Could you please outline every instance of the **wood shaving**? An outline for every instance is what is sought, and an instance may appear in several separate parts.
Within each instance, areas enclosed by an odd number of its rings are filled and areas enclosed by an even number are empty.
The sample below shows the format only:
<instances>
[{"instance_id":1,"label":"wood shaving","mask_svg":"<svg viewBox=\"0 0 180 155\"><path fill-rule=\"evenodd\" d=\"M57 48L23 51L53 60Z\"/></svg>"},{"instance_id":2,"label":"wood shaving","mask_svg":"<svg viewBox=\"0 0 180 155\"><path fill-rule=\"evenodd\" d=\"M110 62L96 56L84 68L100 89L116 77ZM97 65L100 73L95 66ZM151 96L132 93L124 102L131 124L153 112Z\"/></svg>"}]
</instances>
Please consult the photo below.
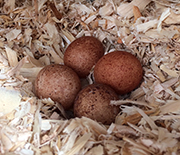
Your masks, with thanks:
<instances>
[{"instance_id":1,"label":"wood shaving","mask_svg":"<svg viewBox=\"0 0 180 155\"><path fill-rule=\"evenodd\" d=\"M135 23L137 19L141 17L141 14L139 8L137 6L133 6L133 11L134 17L134 21Z\"/></svg>"},{"instance_id":2,"label":"wood shaving","mask_svg":"<svg viewBox=\"0 0 180 155\"><path fill-rule=\"evenodd\" d=\"M180 9L179 0L119 0L121 1L113 0L51 0L24 0L1 0L0 5L0 102L0 154L41 155L53 154L58 155L122 155L138 154L147 155L157 154L167 155L171 154L176 155L180 154L180 84L179 80L180 76ZM115 122L107 126L85 117L79 118L74 118L72 111L66 111L60 106L49 98L45 99L38 99L34 93L34 81L39 71L46 65L55 63L59 64L63 64L64 51L73 40L84 35L97 37L104 45L106 54L115 50L121 50L129 52L136 56L142 64L144 72L143 80L139 87L135 90L128 94L120 97L119 101L112 101L110 103L120 107L121 111L117 116ZM94 82L93 73L93 67L90 74L82 83L86 85Z\"/></svg>"}]
</instances>

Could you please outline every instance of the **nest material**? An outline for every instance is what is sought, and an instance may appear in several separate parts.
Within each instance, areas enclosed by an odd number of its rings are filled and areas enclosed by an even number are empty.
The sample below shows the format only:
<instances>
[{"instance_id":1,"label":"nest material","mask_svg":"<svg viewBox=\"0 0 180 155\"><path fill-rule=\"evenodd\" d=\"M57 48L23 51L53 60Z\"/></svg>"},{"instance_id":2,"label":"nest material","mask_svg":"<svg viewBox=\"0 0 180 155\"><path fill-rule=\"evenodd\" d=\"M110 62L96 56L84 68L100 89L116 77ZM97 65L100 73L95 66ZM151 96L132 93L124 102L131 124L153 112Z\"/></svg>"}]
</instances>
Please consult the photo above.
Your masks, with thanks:
<instances>
[{"instance_id":1,"label":"nest material","mask_svg":"<svg viewBox=\"0 0 180 155\"><path fill-rule=\"evenodd\" d=\"M40 155L52 154L63 155L92 155L96 154L101 155L118 155L135 154L142 155L161 154L165 155L174 154L180 154L180 85L179 81L180 69L180 6L178 0L134 0L130 1L102 0L87 1L81 0L58 0L54 1L42 0L36 0L32 1L28 0L21 1L15 0L1 0L0 5L0 95L0 150L1 154ZM141 86L126 96L121 96L120 100L110 102L121 107L121 113L116 117L116 121L109 126L105 126L97 122L87 118L74 118L68 119L71 114L64 111L61 106L49 99L38 99L33 92L33 82L41 68L46 65L53 63L63 63L63 54L67 46L76 38L84 35L91 35L96 37L101 40L106 48L106 53L116 50L125 50L137 56L143 65L144 73L144 77ZM89 83L93 83L93 69L87 80Z\"/></svg>"}]
</instances>

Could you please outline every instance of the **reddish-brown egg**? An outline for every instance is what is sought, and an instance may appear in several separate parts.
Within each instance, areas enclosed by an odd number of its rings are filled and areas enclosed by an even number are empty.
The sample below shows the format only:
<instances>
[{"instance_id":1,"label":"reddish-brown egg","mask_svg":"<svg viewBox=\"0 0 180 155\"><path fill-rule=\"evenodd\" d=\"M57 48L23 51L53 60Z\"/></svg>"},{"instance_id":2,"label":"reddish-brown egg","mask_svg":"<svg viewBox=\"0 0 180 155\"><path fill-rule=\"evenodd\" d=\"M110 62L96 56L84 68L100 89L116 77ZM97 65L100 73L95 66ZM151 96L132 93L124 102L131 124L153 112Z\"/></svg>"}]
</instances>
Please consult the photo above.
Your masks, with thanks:
<instances>
[{"instance_id":1,"label":"reddish-brown egg","mask_svg":"<svg viewBox=\"0 0 180 155\"><path fill-rule=\"evenodd\" d=\"M86 36L78 38L71 43L67 48L65 51L64 56L64 64L68 66L74 70L79 76L83 78L87 76L90 72L92 68L96 63L104 54L104 48L102 43L96 38L92 36Z\"/></svg>"},{"instance_id":2,"label":"reddish-brown egg","mask_svg":"<svg viewBox=\"0 0 180 155\"><path fill-rule=\"evenodd\" d=\"M127 52L123 51L113 51L115 52L111 52L105 55L99 60L95 66L94 71L94 77L96 82L99 83L106 84L110 86L119 94L125 94L130 92L139 86L143 76L143 70L140 61L133 55Z\"/></svg>"},{"instance_id":3,"label":"reddish-brown egg","mask_svg":"<svg viewBox=\"0 0 180 155\"><path fill-rule=\"evenodd\" d=\"M115 118L120 111L120 109L118 106L114 106L110 105L110 101L113 100L117 100L118 98L118 96L114 90L110 87L106 85L95 83L97 84L92 84L87 86L79 92L75 100L74 107L74 115L78 117L80 117L84 116L105 124L111 124L113 121L114 123Z\"/></svg>"},{"instance_id":4,"label":"reddish-brown egg","mask_svg":"<svg viewBox=\"0 0 180 155\"><path fill-rule=\"evenodd\" d=\"M74 102L74 100L81 88L80 80L77 74L70 68L64 65L57 64L54 64L46 66L38 73L38 75L35 81L35 94L40 98L50 98L55 101L59 102L64 108L64 109L68 109L71 108Z\"/></svg>"}]
</instances>

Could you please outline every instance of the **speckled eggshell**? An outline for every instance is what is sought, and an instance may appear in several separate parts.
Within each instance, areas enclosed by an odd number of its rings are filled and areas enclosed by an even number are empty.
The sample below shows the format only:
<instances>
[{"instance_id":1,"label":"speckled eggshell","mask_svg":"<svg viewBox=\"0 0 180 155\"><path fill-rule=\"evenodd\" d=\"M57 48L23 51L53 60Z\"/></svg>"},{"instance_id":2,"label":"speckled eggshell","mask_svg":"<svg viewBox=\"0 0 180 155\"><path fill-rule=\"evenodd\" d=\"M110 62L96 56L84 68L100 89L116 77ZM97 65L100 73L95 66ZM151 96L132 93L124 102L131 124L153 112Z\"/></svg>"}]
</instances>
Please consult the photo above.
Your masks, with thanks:
<instances>
[{"instance_id":1,"label":"speckled eggshell","mask_svg":"<svg viewBox=\"0 0 180 155\"><path fill-rule=\"evenodd\" d=\"M139 60L133 55L127 52L123 51L113 51L115 52L111 52L103 56L97 63L94 69L94 78L97 83L99 83L106 84L110 86L119 94L125 94L130 92L139 86L142 80L143 74L143 69Z\"/></svg>"},{"instance_id":2,"label":"speckled eggshell","mask_svg":"<svg viewBox=\"0 0 180 155\"><path fill-rule=\"evenodd\" d=\"M74 100L81 88L80 80L77 74L70 68L64 65L57 64L54 64L46 66L38 73L38 75L35 81L35 94L40 98L49 98L49 96L52 100L56 101L61 104L64 108L64 109L68 109L71 108L74 102Z\"/></svg>"},{"instance_id":3,"label":"speckled eggshell","mask_svg":"<svg viewBox=\"0 0 180 155\"><path fill-rule=\"evenodd\" d=\"M102 43L96 38L92 36L85 36L78 38L71 43L67 48L65 51L64 56L64 64L70 67L82 78L86 77L90 72L92 68L97 62L104 54L104 48Z\"/></svg>"},{"instance_id":4,"label":"speckled eggshell","mask_svg":"<svg viewBox=\"0 0 180 155\"><path fill-rule=\"evenodd\" d=\"M114 90L110 87L106 85L100 84L92 84L87 86L79 92L75 100L74 107L74 115L77 117L83 117L81 116L87 117L102 123L105 124L111 124L113 121L114 123L115 118L120 111L119 107L110 105L110 101L113 100L117 100L118 98L118 96Z\"/></svg>"}]
</instances>

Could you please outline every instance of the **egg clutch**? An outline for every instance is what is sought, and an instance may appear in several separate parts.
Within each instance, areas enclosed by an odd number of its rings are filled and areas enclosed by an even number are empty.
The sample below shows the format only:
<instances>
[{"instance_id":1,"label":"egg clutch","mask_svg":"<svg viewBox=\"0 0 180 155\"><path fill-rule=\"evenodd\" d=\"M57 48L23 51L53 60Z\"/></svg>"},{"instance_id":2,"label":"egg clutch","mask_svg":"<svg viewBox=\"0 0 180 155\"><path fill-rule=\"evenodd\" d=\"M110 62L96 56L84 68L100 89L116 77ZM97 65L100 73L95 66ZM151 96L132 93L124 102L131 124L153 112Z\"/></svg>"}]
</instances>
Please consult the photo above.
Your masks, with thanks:
<instances>
[{"instance_id":1,"label":"egg clutch","mask_svg":"<svg viewBox=\"0 0 180 155\"><path fill-rule=\"evenodd\" d=\"M110 101L119 99L118 95L123 95L129 93L135 89L139 86L142 80L143 76L143 69L139 60L135 56L128 52L118 50L105 54L104 47L102 43L96 38L92 36L83 36L75 40L69 45L65 51L64 56L64 64L52 64L44 67L38 74L36 78L34 87L35 89L35 93L38 98L50 98L55 101L62 105L65 110L73 109L75 117L80 117L84 116L105 124L110 124L114 122L115 118L120 111L119 107L114 105L110 105ZM81 79L87 77L90 73L94 66L93 74L94 72L94 83L86 86L82 89L81 83Z\"/></svg>"}]
</instances>

